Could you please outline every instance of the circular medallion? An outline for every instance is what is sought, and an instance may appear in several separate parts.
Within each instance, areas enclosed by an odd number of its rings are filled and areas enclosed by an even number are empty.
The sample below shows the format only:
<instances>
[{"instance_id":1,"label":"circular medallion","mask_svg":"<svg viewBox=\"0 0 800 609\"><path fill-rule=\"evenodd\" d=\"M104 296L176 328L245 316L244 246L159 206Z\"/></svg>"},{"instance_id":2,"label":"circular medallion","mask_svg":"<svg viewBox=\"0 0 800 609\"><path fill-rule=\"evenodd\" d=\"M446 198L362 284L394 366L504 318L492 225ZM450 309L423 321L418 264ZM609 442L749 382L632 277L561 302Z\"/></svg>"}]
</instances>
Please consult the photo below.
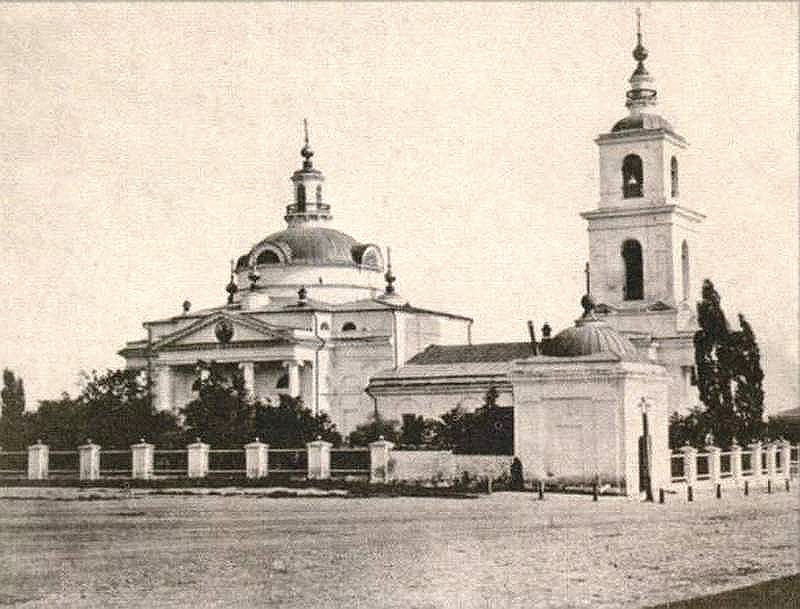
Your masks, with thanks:
<instances>
[{"instance_id":1,"label":"circular medallion","mask_svg":"<svg viewBox=\"0 0 800 609\"><path fill-rule=\"evenodd\" d=\"M234 334L234 327L231 321L227 319L220 319L215 326L215 335L220 342L224 344L228 343L232 338Z\"/></svg>"}]
</instances>

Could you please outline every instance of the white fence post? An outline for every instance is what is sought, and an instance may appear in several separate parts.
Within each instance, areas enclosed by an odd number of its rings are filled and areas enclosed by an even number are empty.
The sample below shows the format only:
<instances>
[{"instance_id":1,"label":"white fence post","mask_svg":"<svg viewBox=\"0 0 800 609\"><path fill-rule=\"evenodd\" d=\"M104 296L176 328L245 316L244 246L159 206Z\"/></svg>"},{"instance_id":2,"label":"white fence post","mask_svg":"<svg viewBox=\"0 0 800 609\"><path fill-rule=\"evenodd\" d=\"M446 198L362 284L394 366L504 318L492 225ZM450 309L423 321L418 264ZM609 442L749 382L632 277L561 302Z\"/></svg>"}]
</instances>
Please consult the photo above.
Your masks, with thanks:
<instances>
[{"instance_id":1,"label":"white fence post","mask_svg":"<svg viewBox=\"0 0 800 609\"><path fill-rule=\"evenodd\" d=\"M775 478L777 474L777 462L776 458L777 454L777 444L771 441L765 448L766 456L767 477L771 479Z\"/></svg>"},{"instance_id":2,"label":"white fence post","mask_svg":"<svg viewBox=\"0 0 800 609\"><path fill-rule=\"evenodd\" d=\"M690 486L694 486L697 481L697 450L693 447L688 445L681 448L681 452L683 453L684 461L684 473L687 485Z\"/></svg>"},{"instance_id":3,"label":"white fence post","mask_svg":"<svg viewBox=\"0 0 800 609\"><path fill-rule=\"evenodd\" d=\"M791 443L787 440L783 440L780 447L781 457L782 472L787 480L791 478Z\"/></svg>"},{"instance_id":4,"label":"white fence post","mask_svg":"<svg viewBox=\"0 0 800 609\"><path fill-rule=\"evenodd\" d=\"M254 442L250 443L245 446L246 473L247 478L255 479L256 478L263 478L268 476L268 451L269 445L261 442L257 437Z\"/></svg>"},{"instance_id":5,"label":"white fence post","mask_svg":"<svg viewBox=\"0 0 800 609\"><path fill-rule=\"evenodd\" d=\"M750 449L751 457L750 461L751 465L752 477L759 480L762 476L762 445L760 441L756 441L756 442L749 444L748 447Z\"/></svg>"},{"instance_id":6,"label":"white fence post","mask_svg":"<svg viewBox=\"0 0 800 609\"><path fill-rule=\"evenodd\" d=\"M332 444L319 438L317 440L307 443L308 479L312 479L321 480L330 478L330 451Z\"/></svg>"},{"instance_id":7,"label":"white fence post","mask_svg":"<svg viewBox=\"0 0 800 609\"><path fill-rule=\"evenodd\" d=\"M147 443L142 438L138 444L131 445L132 469L132 479L150 479L153 477L154 463L154 445Z\"/></svg>"},{"instance_id":8,"label":"white fence post","mask_svg":"<svg viewBox=\"0 0 800 609\"><path fill-rule=\"evenodd\" d=\"M203 478L207 475L209 467L209 445L200 441L198 437L196 442L187 446L187 473L189 478Z\"/></svg>"},{"instance_id":9,"label":"white fence post","mask_svg":"<svg viewBox=\"0 0 800 609\"><path fill-rule=\"evenodd\" d=\"M79 476L80 480L96 480L100 478L100 446L95 444L90 440L87 440L87 444L83 445L78 448L79 456Z\"/></svg>"},{"instance_id":10,"label":"white fence post","mask_svg":"<svg viewBox=\"0 0 800 609\"><path fill-rule=\"evenodd\" d=\"M732 478L737 482L741 481L742 475L742 448L734 441L730 450L730 469Z\"/></svg>"},{"instance_id":11,"label":"white fence post","mask_svg":"<svg viewBox=\"0 0 800 609\"><path fill-rule=\"evenodd\" d=\"M708 453L708 465L710 482L714 485L720 483L721 477L721 450L719 447L712 445L707 445L706 449Z\"/></svg>"},{"instance_id":12,"label":"white fence post","mask_svg":"<svg viewBox=\"0 0 800 609\"><path fill-rule=\"evenodd\" d=\"M48 478L49 472L49 447L37 439L37 443L28 447L28 480L43 480Z\"/></svg>"},{"instance_id":13,"label":"white fence post","mask_svg":"<svg viewBox=\"0 0 800 609\"><path fill-rule=\"evenodd\" d=\"M391 475L389 464L391 456L391 452L394 447L392 442L385 440L381 437L380 439L369 444L370 456L370 483L385 483L389 482Z\"/></svg>"}]
</instances>

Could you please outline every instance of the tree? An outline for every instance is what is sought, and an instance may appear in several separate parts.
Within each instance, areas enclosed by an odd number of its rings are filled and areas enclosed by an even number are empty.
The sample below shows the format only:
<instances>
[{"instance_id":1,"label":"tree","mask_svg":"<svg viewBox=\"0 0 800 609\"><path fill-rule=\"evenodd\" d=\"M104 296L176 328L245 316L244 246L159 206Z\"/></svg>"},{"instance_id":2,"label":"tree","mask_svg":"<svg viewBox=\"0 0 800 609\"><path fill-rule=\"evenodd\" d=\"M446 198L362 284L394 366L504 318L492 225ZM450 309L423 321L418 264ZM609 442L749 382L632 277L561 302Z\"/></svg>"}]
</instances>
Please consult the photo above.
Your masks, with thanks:
<instances>
[{"instance_id":1,"label":"tree","mask_svg":"<svg viewBox=\"0 0 800 609\"><path fill-rule=\"evenodd\" d=\"M458 406L441 416L442 420L431 443L440 449L450 449L456 452L468 454L513 454L513 411L509 408L504 408L497 405L499 391L493 386L487 390L483 405L470 414Z\"/></svg>"},{"instance_id":2,"label":"tree","mask_svg":"<svg viewBox=\"0 0 800 609\"><path fill-rule=\"evenodd\" d=\"M305 406L301 398L284 395L280 395L278 405L256 403L253 432L253 437L257 436L262 440L277 448L303 448L309 442L320 438L331 443L335 446L339 446L342 441L341 435L331 421L327 413L322 412L315 414Z\"/></svg>"},{"instance_id":3,"label":"tree","mask_svg":"<svg viewBox=\"0 0 800 609\"><path fill-rule=\"evenodd\" d=\"M134 370L107 370L103 373L83 374L81 393L74 399L65 393L57 400L42 400L37 412L29 414L26 436L29 443L39 439L57 449L72 449L90 439L105 449L126 449L143 438L160 446L175 446L181 444L180 430L176 417L170 412L156 411L152 404L147 385L146 372Z\"/></svg>"},{"instance_id":4,"label":"tree","mask_svg":"<svg viewBox=\"0 0 800 609\"><path fill-rule=\"evenodd\" d=\"M198 437L213 446L229 448L240 447L257 438L275 448L302 448L307 443L318 438L328 441L337 446L341 443L341 437L326 412L315 414L305 406L300 398L281 395L277 405L253 399L247 392L241 372L237 370L230 374L219 364L199 363L200 376L192 387L199 395L183 408L186 441L191 442Z\"/></svg>"},{"instance_id":5,"label":"tree","mask_svg":"<svg viewBox=\"0 0 800 609\"><path fill-rule=\"evenodd\" d=\"M228 447L241 446L254 438L256 410L259 405L248 397L241 371L235 370L231 376L221 365L213 363L198 363L199 376L191 388L197 392L197 398L189 402L182 410L187 442L200 438L205 442L218 447Z\"/></svg>"},{"instance_id":6,"label":"tree","mask_svg":"<svg viewBox=\"0 0 800 609\"><path fill-rule=\"evenodd\" d=\"M398 429L399 425L398 421L383 419L379 413L375 412L368 421L358 426L349 434L348 441L351 446L364 446L381 438L398 444L401 435Z\"/></svg>"},{"instance_id":7,"label":"tree","mask_svg":"<svg viewBox=\"0 0 800 609\"><path fill-rule=\"evenodd\" d=\"M8 369L4 369L3 374L3 388L0 392L0 397L2 400L2 408L0 411L0 416L14 418L21 418L24 412L25 406L25 394L23 380L15 376L14 372Z\"/></svg>"},{"instance_id":8,"label":"tree","mask_svg":"<svg viewBox=\"0 0 800 609\"><path fill-rule=\"evenodd\" d=\"M695 414L697 429L712 434L718 445L729 446L735 438L738 442L747 442L760 436L764 429L763 416L763 372L760 365L760 353L752 328L742 315L738 316L741 330L731 330L721 306L721 300L711 281L707 279L703 282L702 299L697 306L699 328L694 337L697 384L701 402L705 407L703 411Z\"/></svg>"},{"instance_id":9,"label":"tree","mask_svg":"<svg viewBox=\"0 0 800 609\"><path fill-rule=\"evenodd\" d=\"M0 446L8 450L21 450L27 445L25 434L25 393L22 378L17 378L11 370L3 369L3 388L0 392L0 398L3 402L0 406Z\"/></svg>"}]
</instances>

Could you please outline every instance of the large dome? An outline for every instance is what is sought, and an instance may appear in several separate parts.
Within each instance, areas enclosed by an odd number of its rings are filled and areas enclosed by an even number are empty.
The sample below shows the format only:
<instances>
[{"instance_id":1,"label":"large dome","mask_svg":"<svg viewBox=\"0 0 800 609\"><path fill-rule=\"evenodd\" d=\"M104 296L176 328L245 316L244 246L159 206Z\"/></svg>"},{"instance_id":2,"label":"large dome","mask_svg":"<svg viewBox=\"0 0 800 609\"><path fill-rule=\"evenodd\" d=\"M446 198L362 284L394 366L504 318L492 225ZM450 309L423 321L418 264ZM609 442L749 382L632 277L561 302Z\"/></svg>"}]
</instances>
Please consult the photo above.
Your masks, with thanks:
<instances>
[{"instance_id":1,"label":"large dome","mask_svg":"<svg viewBox=\"0 0 800 609\"><path fill-rule=\"evenodd\" d=\"M379 257L364 256L371 245L360 244L352 237L340 231L314 225L309 226L299 225L271 234L254 246L248 253L240 257L237 263L237 270L241 270L249 266L265 264L310 265L321 266L331 265L342 266L374 266L379 269L381 265Z\"/></svg>"},{"instance_id":2,"label":"large dome","mask_svg":"<svg viewBox=\"0 0 800 609\"><path fill-rule=\"evenodd\" d=\"M565 329L551 339L542 342L542 349L543 355L562 357L575 357L607 353L626 361L642 359L631 341L619 333L606 322L596 317L593 312L594 304L591 297L584 296L581 303L584 308L584 316L575 322L575 326Z\"/></svg>"}]
</instances>

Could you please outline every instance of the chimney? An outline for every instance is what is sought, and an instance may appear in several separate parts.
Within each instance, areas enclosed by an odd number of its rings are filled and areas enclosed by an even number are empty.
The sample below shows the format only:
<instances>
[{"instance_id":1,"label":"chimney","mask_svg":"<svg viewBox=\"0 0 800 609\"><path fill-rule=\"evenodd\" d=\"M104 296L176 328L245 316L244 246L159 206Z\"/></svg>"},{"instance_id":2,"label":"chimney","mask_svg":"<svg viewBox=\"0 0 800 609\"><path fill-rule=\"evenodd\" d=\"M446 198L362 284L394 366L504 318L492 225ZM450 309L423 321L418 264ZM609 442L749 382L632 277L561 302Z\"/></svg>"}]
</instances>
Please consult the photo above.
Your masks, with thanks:
<instances>
[{"instance_id":1,"label":"chimney","mask_svg":"<svg viewBox=\"0 0 800 609\"><path fill-rule=\"evenodd\" d=\"M532 351L532 355L538 355L538 348L535 335L535 331L533 321L529 320L527 323L529 332Z\"/></svg>"}]
</instances>

